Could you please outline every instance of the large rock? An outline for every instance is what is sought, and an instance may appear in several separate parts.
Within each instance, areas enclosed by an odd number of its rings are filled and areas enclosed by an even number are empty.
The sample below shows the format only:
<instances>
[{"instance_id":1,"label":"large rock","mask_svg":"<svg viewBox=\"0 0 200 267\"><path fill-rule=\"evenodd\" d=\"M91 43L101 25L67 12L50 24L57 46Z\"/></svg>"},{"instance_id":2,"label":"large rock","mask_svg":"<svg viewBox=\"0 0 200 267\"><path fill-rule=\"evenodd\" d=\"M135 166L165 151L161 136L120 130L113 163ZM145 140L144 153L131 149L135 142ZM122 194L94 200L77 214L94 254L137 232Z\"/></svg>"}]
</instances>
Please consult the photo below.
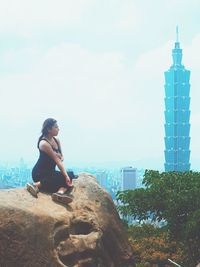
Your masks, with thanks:
<instances>
[{"instance_id":1,"label":"large rock","mask_svg":"<svg viewBox=\"0 0 200 267\"><path fill-rule=\"evenodd\" d=\"M0 190L0 267L43 267L47 266L52 267L64 266L71 267L134 267L132 252L125 232L113 202L109 194L98 185L94 176L86 173L80 173L78 179L74 181L76 189L74 193L74 201L67 206L53 202L50 195L44 193L40 193L37 199L31 196L24 188L20 189Z\"/></svg>"}]
</instances>

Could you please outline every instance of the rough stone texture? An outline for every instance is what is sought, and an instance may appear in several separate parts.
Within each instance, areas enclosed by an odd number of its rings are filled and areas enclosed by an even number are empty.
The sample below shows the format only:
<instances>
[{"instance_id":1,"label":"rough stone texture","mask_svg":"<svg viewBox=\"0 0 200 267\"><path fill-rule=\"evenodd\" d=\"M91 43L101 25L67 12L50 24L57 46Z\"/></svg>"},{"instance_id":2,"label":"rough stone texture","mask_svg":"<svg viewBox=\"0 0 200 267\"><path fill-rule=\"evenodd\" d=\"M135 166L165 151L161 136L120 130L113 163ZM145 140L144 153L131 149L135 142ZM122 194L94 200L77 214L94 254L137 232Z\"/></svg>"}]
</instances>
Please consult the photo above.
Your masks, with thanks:
<instances>
[{"instance_id":1,"label":"rough stone texture","mask_svg":"<svg viewBox=\"0 0 200 267\"><path fill-rule=\"evenodd\" d=\"M0 267L43 267L47 266L52 267L64 266L71 267L134 267L133 254L121 222L113 202L109 194L98 185L94 176L87 173L80 173L78 179L73 181L76 188L74 195L74 201L67 206L53 202L50 195L43 193L39 193L38 199L32 197L24 188L18 189L0 190Z\"/></svg>"}]
</instances>

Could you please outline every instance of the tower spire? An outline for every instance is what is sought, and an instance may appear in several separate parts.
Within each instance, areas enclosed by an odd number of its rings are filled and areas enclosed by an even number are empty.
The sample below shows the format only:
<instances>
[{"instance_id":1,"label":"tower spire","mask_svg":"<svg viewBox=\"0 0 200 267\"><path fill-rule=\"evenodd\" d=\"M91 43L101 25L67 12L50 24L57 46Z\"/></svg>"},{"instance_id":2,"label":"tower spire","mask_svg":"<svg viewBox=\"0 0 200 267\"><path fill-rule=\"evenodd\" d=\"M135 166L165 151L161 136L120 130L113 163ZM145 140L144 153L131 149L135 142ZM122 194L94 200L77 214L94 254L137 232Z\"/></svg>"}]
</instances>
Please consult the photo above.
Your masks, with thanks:
<instances>
[{"instance_id":1,"label":"tower spire","mask_svg":"<svg viewBox=\"0 0 200 267\"><path fill-rule=\"evenodd\" d=\"M174 49L172 51L173 60L173 64L177 66L181 66L182 54L182 49L180 48L179 37L178 24L176 27L176 40Z\"/></svg>"},{"instance_id":2,"label":"tower spire","mask_svg":"<svg viewBox=\"0 0 200 267\"><path fill-rule=\"evenodd\" d=\"M178 26L177 24L176 29L176 42L179 42L179 38L177 37L179 37Z\"/></svg>"}]
</instances>

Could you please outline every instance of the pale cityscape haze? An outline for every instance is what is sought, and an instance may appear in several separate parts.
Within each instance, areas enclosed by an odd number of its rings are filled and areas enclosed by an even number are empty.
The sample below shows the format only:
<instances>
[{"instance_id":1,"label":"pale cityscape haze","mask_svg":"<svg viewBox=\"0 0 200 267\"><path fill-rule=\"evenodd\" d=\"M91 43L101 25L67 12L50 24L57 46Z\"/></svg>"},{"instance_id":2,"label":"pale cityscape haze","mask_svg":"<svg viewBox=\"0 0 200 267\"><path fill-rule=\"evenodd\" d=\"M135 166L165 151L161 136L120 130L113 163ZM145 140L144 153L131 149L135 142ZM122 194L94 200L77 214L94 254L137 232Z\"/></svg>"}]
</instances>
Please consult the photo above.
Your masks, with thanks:
<instances>
[{"instance_id":1,"label":"pale cityscape haze","mask_svg":"<svg viewBox=\"0 0 200 267\"><path fill-rule=\"evenodd\" d=\"M181 0L162 1L98 0L56 0L30 0L0 1L0 120L1 130L0 147L1 151L0 162L17 161L22 157L27 162L36 162L38 155L36 144L40 133L43 121L50 116L57 119L60 130L59 135L63 149L65 160L65 165L90 165L129 164L137 168L164 169L164 73L172 64L171 52L176 38L176 25L179 25L179 37L180 45L183 50L183 64L191 73L191 89L190 93L191 127L190 135L191 139L191 155L190 159L191 169L200 171L200 141L199 137L200 127L200 75L200 55L199 51L200 43L200 2L196 0L191 1Z\"/></svg>"}]
</instances>

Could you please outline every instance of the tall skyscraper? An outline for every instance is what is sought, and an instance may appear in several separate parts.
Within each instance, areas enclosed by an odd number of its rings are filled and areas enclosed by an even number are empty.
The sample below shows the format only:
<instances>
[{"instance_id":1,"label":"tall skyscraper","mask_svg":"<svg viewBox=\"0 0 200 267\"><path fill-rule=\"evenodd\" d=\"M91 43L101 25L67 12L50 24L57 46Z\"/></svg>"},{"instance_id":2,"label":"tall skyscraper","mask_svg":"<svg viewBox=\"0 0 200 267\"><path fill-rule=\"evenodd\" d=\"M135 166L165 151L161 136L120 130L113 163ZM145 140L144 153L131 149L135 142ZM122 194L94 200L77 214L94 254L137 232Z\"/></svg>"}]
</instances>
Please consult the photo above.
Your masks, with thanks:
<instances>
[{"instance_id":1,"label":"tall skyscraper","mask_svg":"<svg viewBox=\"0 0 200 267\"><path fill-rule=\"evenodd\" d=\"M125 167L121 169L121 178L122 184L121 188L122 191L127 190L132 190L136 189L137 170L136 168L129 167Z\"/></svg>"},{"instance_id":2,"label":"tall skyscraper","mask_svg":"<svg viewBox=\"0 0 200 267\"><path fill-rule=\"evenodd\" d=\"M190 122L189 124L190 116L190 109L189 111L190 103L190 85L189 81L190 77L190 71L185 69L185 68L182 64L182 50L180 47L178 36L178 26L176 29L176 40L174 49L172 50L173 64L168 71L165 72L165 138L165 172L172 171L182 172L190 170L190 149L189 151L190 143Z\"/></svg>"},{"instance_id":3,"label":"tall skyscraper","mask_svg":"<svg viewBox=\"0 0 200 267\"><path fill-rule=\"evenodd\" d=\"M107 189L108 186L107 175L106 171L99 171L97 172L96 173L96 177L98 182L103 188Z\"/></svg>"}]
</instances>

